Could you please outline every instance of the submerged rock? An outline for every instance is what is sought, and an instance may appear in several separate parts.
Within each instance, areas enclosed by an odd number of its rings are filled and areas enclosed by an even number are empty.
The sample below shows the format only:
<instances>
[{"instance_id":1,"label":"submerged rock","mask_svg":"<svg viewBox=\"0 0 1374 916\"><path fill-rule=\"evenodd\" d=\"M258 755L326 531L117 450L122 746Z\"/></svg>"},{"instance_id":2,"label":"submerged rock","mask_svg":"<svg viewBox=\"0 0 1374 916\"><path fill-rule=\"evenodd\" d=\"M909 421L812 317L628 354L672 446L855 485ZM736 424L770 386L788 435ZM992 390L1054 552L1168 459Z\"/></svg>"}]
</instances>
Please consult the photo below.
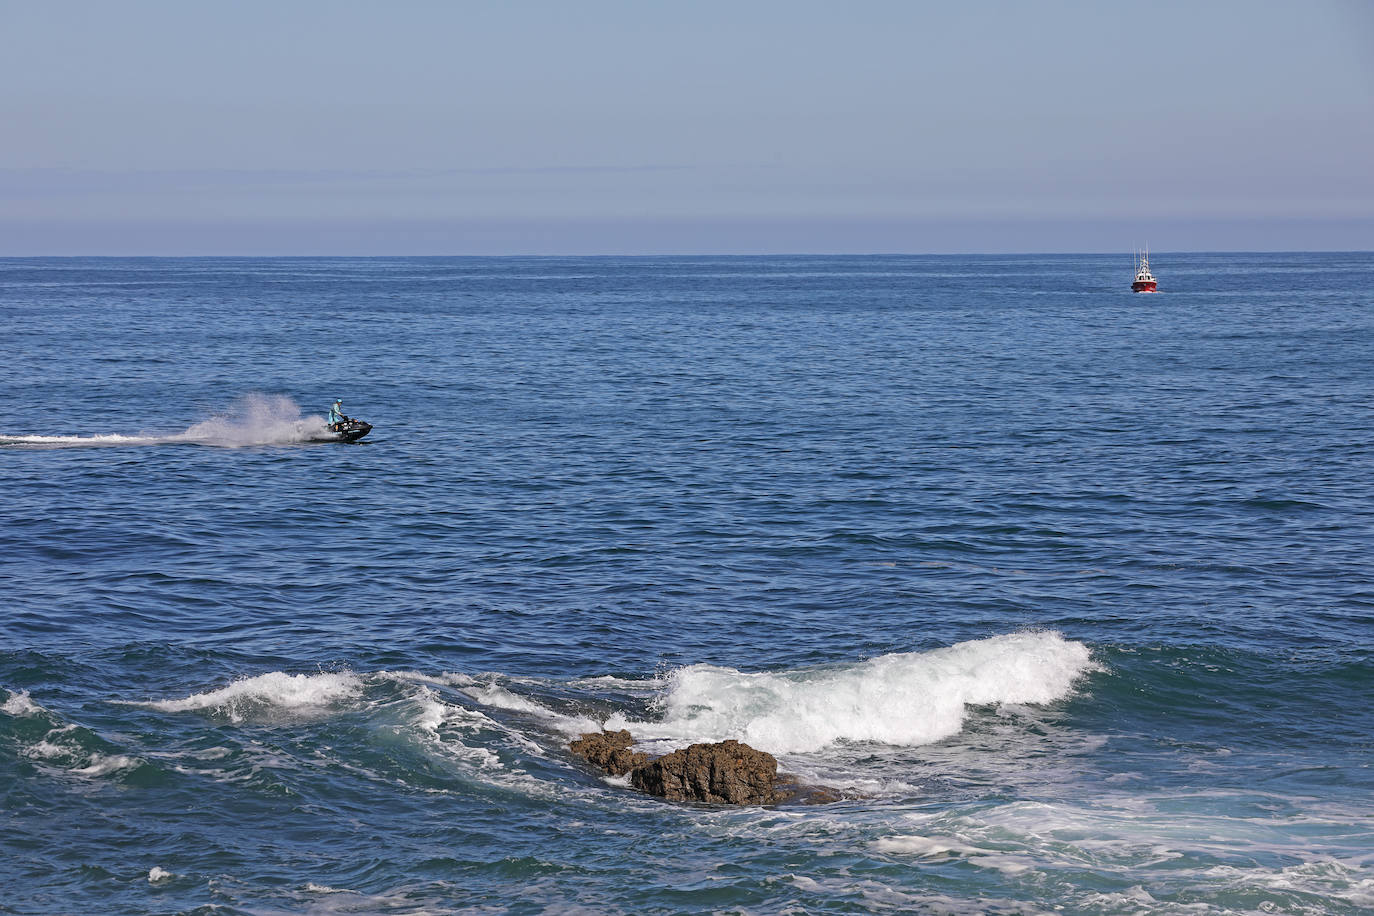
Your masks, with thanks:
<instances>
[{"instance_id":1,"label":"submerged rock","mask_svg":"<svg viewBox=\"0 0 1374 916\"><path fill-rule=\"evenodd\" d=\"M650 762L648 755L642 752L634 752L629 749L635 742L627 729L616 732L586 733L570 744L570 750L612 776L622 776Z\"/></svg>"},{"instance_id":2,"label":"submerged rock","mask_svg":"<svg viewBox=\"0 0 1374 916\"><path fill-rule=\"evenodd\" d=\"M694 744L652 761L631 772L631 785L643 791L670 800L745 805L774 804L788 797L778 786L776 759L772 755L733 740L710 744Z\"/></svg>"},{"instance_id":3,"label":"submerged rock","mask_svg":"<svg viewBox=\"0 0 1374 916\"><path fill-rule=\"evenodd\" d=\"M787 803L802 805L816 805L831 804L862 796L851 795L827 786L804 784L798 782L795 777L789 774L779 774L778 789L783 795Z\"/></svg>"}]
</instances>

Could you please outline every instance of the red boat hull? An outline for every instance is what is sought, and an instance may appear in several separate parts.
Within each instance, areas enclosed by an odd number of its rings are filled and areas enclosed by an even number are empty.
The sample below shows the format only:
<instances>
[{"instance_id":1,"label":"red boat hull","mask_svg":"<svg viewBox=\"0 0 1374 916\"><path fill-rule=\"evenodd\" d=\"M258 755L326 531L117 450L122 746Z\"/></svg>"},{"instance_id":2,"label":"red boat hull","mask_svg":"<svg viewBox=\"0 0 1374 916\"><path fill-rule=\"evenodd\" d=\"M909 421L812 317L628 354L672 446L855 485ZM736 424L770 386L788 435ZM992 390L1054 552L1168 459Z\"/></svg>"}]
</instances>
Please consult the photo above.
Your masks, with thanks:
<instances>
[{"instance_id":1,"label":"red boat hull","mask_svg":"<svg viewBox=\"0 0 1374 916\"><path fill-rule=\"evenodd\" d=\"M1136 281L1132 283L1132 290L1135 292L1156 292L1156 281Z\"/></svg>"}]
</instances>

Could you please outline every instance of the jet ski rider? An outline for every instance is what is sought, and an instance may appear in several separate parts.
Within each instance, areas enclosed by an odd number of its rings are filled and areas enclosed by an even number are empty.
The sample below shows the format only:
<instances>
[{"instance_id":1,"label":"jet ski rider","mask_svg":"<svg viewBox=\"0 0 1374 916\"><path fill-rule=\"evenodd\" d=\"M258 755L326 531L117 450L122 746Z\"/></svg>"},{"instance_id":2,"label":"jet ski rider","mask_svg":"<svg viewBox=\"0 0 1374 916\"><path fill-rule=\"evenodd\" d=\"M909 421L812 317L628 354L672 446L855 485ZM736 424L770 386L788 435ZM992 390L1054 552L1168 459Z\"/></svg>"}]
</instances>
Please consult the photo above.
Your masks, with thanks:
<instances>
[{"instance_id":1,"label":"jet ski rider","mask_svg":"<svg viewBox=\"0 0 1374 916\"><path fill-rule=\"evenodd\" d=\"M330 430L337 430L339 425L348 420L342 411L342 403L341 399L336 399L329 409L327 420Z\"/></svg>"}]
</instances>

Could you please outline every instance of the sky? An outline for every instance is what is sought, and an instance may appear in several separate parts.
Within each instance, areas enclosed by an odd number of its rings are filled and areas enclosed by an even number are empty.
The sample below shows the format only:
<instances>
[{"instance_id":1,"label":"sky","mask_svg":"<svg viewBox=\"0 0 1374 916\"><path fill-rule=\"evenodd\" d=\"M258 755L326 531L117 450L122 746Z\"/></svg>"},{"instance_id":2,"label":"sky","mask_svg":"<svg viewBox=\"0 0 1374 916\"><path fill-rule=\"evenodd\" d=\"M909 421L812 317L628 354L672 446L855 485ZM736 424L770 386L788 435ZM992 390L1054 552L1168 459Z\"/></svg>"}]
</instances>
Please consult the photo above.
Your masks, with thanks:
<instances>
[{"instance_id":1,"label":"sky","mask_svg":"<svg viewBox=\"0 0 1374 916\"><path fill-rule=\"evenodd\" d=\"M1374 4L1371 0L1102 2L658 0L424 0L122 1L0 0L0 255L343 255L1072 252L1321 250L1374 250Z\"/></svg>"}]
</instances>

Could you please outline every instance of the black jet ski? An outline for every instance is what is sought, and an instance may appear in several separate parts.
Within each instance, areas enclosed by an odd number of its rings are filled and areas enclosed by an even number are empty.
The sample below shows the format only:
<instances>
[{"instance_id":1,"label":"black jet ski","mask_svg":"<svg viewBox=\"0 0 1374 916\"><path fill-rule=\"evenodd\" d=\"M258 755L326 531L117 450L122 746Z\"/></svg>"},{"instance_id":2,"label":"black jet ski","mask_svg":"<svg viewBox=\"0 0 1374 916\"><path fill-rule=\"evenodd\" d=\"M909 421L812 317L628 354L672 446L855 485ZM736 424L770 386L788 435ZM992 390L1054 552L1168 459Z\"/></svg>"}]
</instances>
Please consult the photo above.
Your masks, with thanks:
<instances>
[{"instance_id":1,"label":"black jet ski","mask_svg":"<svg viewBox=\"0 0 1374 916\"><path fill-rule=\"evenodd\" d=\"M328 426L328 430L337 437L338 441L351 442L356 441L367 435L373 428L371 424L358 419L346 417L342 421Z\"/></svg>"}]
</instances>

